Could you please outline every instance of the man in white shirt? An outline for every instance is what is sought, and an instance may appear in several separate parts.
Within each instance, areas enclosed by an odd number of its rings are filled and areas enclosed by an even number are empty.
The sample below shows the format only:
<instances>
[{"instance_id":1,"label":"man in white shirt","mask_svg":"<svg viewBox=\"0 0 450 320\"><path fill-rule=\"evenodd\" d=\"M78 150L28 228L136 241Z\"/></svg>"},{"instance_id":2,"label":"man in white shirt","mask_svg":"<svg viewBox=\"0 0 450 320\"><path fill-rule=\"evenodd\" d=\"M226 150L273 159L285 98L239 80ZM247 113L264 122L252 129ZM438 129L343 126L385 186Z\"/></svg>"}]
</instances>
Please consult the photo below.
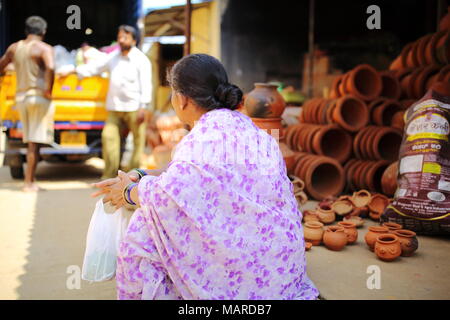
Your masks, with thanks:
<instances>
[{"instance_id":1,"label":"man in white shirt","mask_svg":"<svg viewBox=\"0 0 450 320\"><path fill-rule=\"evenodd\" d=\"M119 28L117 39L120 49L109 54L105 60L90 63L76 67L78 75L85 77L101 74L106 71L110 72L109 87L106 103L108 115L102 134L102 151L105 167L102 179L116 177L120 163L120 130L124 124L133 134L134 149L129 166L126 170L139 167L139 162L145 146L145 110L149 108L152 94L151 71L151 63L144 53L136 47L137 30L133 27L122 24Z\"/></svg>"}]
</instances>

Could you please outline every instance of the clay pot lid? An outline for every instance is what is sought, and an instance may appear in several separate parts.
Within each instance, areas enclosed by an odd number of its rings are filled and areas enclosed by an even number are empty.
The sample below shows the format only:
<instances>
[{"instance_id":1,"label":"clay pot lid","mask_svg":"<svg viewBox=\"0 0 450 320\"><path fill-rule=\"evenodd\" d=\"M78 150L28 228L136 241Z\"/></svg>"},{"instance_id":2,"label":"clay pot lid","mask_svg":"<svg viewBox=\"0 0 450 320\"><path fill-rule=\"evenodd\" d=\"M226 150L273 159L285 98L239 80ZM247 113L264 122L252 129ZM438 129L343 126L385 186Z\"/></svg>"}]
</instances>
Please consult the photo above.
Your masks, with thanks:
<instances>
[{"instance_id":1,"label":"clay pot lid","mask_svg":"<svg viewBox=\"0 0 450 320\"><path fill-rule=\"evenodd\" d=\"M381 234L377 237L376 241L385 244L389 244L394 243L398 241L398 237L394 234Z\"/></svg>"},{"instance_id":2,"label":"clay pot lid","mask_svg":"<svg viewBox=\"0 0 450 320\"><path fill-rule=\"evenodd\" d=\"M360 190L356 192L355 192L352 197L353 200L352 200L356 207L363 207L369 204L372 198L372 197L369 191L365 190Z\"/></svg>"},{"instance_id":3,"label":"clay pot lid","mask_svg":"<svg viewBox=\"0 0 450 320\"><path fill-rule=\"evenodd\" d=\"M396 230L395 229L394 234L400 237L412 238L416 236L416 233L410 230L404 229L399 229L401 230Z\"/></svg>"},{"instance_id":4,"label":"clay pot lid","mask_svg":"<svg viewBox=\"0 0 450 320\"><path fill-rule=\"evenodd\" d=\"M389 203L389 199L385 196L381 194L377 194L373 195L368 206L370 210L380 214L384 212L385 208L387 207Z\"/></svg>"},{"instance_id":5,"label":"clay pot lid","mask_svg":"<svg viewBox=\"0 0 450 320\"><path fill-rule=\"evenodd\" d=\"M305 222L304 225L309 228L319 229L320 228L324 227L324 224L318 221L307 221L309 222Z\"/></svg>"}]
</instances>

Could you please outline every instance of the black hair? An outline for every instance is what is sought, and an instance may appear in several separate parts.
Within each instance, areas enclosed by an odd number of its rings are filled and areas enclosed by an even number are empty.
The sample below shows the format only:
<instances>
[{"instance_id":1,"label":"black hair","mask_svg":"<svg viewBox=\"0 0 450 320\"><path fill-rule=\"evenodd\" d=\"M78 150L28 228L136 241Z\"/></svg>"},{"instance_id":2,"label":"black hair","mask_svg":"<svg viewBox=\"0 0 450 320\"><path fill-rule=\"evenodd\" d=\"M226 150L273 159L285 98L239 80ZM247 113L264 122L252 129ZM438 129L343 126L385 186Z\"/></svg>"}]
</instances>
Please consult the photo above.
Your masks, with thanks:
<instances>
[{"instance_id":1,"label":"black hair","mask_svg":"<svg viewBox=\"0 0 450 320\"><path fill-rule=\"evenodd\" d=\"M26 19L25 24L25 34L27 35L31 34L35 35L39 35L41 36L45 34L47 27L47 23L42 17L38 16L31 16Z\"/></svg>"},{"instance_id":2,"label":"black hair","mask_svg":"<svg viewBox=\"0 0 450 320\"><path fill-rule=\"evenodd\" d=\"M174 90L194 100L197 105L207 110L211 110L223 108L234 110L237 109L242 99L243 94L240 88L228 82L228 78L225 69L219 60L207 54L192 54L184 57L177 62L168 73L167 77L170 84Z\"/></svg>"},{"instance_id":3,"label":"black hair","mask_svg":"<svg viewBox=\"0 0 450 320\"><path fill-rule=\"evenodd\" d=\"M138 39L138 33L136 28L132 26L128 25L120 25L118 29L118 31L123 31L127 33L132 35L132 37L136 42Z\"/></svg>"}]
</instances>

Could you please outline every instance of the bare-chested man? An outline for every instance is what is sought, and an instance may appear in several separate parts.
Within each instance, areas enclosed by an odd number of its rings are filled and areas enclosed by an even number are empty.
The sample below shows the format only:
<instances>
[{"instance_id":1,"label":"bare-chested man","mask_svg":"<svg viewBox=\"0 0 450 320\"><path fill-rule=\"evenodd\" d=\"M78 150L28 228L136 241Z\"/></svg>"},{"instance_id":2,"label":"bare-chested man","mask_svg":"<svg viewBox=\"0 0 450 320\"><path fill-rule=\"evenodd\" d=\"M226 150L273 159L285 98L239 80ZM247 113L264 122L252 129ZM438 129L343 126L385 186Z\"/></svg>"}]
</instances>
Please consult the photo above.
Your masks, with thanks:
<instances>
[{"instance_id":1,"label":"bare-chested man","mask_svg":"<svg viewBox=\"0 0 450 320\"><path fill-rule=\"evenodd\" d=\"M54 109L51 103L51 95L54 79L54 58L52 46L46 44L43 40L47 27L47 23L43 18L36 16L30 16L25 23L25 30L26 38L10 45L3 57L0 60L0 74L3 73L7 65L12 61L16 71L16 105L19 111L23 130L23 142L28 143L27 160L27 167L25 173L25 180L24 191L33 192L40 189L35 182L35 174L37 163L39 160L39 149L42 144L49 144L53 142L54 136L53 120L54 113Z\"/></svg>"}]
</instances>

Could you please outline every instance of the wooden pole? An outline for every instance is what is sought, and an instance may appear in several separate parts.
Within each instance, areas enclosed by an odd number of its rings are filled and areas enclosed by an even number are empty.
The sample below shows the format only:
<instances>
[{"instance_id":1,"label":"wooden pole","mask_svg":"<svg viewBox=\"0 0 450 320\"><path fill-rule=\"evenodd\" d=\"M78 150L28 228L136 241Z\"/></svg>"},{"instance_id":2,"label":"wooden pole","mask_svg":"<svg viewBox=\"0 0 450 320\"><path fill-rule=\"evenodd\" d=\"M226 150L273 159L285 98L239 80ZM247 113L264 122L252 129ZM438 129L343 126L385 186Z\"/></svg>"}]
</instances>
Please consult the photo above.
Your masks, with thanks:
<instances>
[{"instance_id":1,"label":"wooden pole","mask_svg":"<svg viewBox=\"0 0 450 320\"><path fill-rule=\"evenodd\" d=\"M191 51L191 17L192 9L191 2L192 1L188 0L186 1L185 10L185 35L186 41L184 47L184 55L189 55Z\"/></svg>"},{"instance_id":2,"label":"wooden pole","mask_svg":"<svg viewBox=\"0 0 450 320\"><path fill-rule=\"evenodd\" d=\"M308 95L310 99L313 95L313 82L314 60L314 18L315 4L315 0L310 0L309 5L309 20L308 37L309 55L309 59L308 82Z\"/></svg>"}]
</instances>

